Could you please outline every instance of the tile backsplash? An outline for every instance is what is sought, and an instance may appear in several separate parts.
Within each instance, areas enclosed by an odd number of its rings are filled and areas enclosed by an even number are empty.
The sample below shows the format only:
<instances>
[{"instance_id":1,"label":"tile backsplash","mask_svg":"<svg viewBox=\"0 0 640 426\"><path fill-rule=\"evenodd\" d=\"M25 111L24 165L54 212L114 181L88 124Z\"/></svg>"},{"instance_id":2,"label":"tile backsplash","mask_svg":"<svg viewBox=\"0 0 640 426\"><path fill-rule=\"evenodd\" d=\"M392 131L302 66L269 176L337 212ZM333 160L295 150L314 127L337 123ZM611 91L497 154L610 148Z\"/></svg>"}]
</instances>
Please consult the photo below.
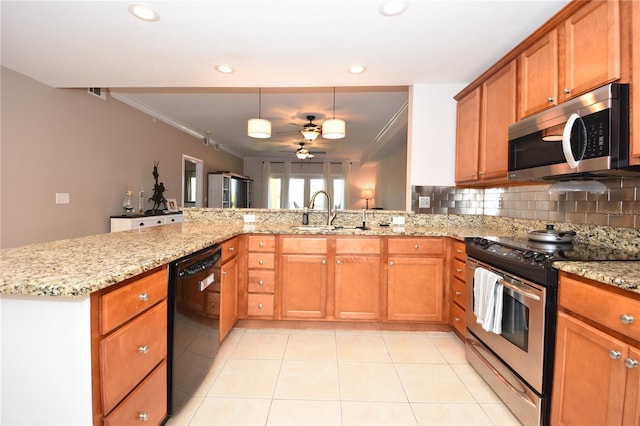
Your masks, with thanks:
<instances>
[{"instance_id":1,"label":"tile backsplash","mask_svg":"<svg viewBox=\"0 0 640 426\"><path fill-rule=\"evenodd\" d=\"M640 225L640 177L602 180L608 189L602 194L594 194L584 191L560 193L549 193L550 184L543 184L490 188L465 188L430 186L412 186L412 211L416 213L433 214L471 214L543 220L572 223L621 227L639 229ZM419 197L430 197L430 208L418 208Z\"/></svg>"}]
</instances>

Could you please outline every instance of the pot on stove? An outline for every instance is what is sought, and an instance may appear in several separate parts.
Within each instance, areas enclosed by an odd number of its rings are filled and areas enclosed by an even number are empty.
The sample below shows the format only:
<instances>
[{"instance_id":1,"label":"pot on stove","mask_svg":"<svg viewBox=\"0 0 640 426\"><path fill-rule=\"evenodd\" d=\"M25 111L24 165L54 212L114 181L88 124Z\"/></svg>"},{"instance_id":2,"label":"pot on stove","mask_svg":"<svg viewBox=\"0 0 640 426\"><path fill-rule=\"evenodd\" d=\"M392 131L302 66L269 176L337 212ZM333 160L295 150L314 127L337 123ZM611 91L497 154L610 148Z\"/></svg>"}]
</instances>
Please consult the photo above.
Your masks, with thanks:
<instances>
[{"instance_id":1,"label":"pot on stove","mask_svg":"<svg viewBox=\"0 0 640 426\"><path fill-rule=\"evenodd\" d=\"M558 231L554 229L554 225L548 223L545 230L537 230L528 232L528 238L534 241L550 243L572 243L573 240L577 232L571 230L567 231Z\"/></svg>"}]
</instances>

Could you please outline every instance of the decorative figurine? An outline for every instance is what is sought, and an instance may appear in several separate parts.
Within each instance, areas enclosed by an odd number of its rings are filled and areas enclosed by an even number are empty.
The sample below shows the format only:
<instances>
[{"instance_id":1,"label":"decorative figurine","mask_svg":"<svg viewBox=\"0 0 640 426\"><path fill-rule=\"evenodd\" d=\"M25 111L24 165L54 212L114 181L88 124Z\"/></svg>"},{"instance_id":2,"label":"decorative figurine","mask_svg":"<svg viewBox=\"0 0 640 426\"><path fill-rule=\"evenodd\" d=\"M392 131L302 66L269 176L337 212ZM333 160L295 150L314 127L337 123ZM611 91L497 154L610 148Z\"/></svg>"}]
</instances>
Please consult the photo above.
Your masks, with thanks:
<instances>
[{"instance_id":1,"label":"decorative figurine","mask_svg":"<svg viewBox=\"0 0 640 426\"><path fill-rule=\"evenodd\" d=\"M154 164L153 175L155 180L153 196L148 200L154 202L153 206L150 212L155 214L160 213L167 209L167 201L163 194L166 190L164 186L163 182L158 183L159 174L157 169L160 162L155 161ZM164 208L160 209L161 203Z\"/></svg>"}]
</instances>

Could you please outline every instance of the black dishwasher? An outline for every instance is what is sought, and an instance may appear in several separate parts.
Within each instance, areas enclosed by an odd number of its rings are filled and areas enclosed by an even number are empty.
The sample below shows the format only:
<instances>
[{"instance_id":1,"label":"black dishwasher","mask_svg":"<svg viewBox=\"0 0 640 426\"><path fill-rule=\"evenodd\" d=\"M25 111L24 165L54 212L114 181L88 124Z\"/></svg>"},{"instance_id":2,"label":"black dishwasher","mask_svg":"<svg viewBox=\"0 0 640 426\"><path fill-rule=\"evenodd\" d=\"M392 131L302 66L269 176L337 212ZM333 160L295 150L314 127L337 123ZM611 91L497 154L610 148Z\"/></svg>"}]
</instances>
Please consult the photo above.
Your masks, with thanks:
<instances>
[{"instance_id":1,"label":"black dishwasher","mask_svg":"<svg viewBox=\"0 0 640 426\"><path fill-rule=\"evenodd\" d=\"M168 299L169 303L168 322L168 383L167 414L176 415L185 403L202 388L205 383L218 348L221 246L215 245L169 263L169 290Z\"/></svg>"}]
</instances>

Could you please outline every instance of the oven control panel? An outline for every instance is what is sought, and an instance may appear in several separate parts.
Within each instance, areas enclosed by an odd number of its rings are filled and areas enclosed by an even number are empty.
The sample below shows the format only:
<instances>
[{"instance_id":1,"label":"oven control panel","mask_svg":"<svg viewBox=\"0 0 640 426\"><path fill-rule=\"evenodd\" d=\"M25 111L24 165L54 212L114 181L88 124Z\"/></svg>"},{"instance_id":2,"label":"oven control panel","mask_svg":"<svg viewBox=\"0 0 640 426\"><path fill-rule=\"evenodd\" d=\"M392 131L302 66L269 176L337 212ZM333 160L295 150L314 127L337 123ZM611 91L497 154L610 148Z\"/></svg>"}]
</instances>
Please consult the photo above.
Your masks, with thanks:
<instances>
[{"instance_id":1,"label":"oven control panel","mask_svg":"<svg viewBox=\"0 0 640 426\"><path fill-rule=\"evenodd\" d=\"M525 250L508 247L485 238L475 237L472 239L468 240L468 243L477 247L498 257L512 259L530 263L539 264L544 262L550 257L544 253L539 253L532 250Z\"/></svg>"}]
</instances>

